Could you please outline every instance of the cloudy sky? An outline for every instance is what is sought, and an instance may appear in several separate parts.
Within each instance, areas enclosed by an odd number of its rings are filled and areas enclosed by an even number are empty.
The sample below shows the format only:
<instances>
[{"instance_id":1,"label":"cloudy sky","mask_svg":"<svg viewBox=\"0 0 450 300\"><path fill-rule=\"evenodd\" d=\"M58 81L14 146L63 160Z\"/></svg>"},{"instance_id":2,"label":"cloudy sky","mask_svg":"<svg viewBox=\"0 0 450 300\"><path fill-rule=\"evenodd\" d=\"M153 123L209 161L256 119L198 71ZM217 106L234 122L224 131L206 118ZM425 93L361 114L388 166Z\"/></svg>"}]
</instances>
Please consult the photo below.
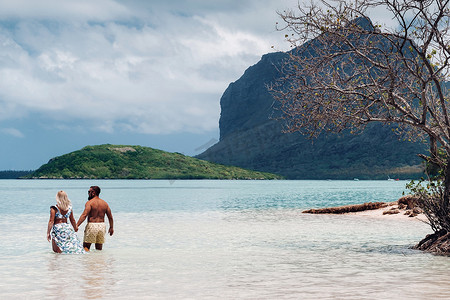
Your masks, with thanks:
<instances>
[{"instance_id":1,"label":"cloudy sky","mask_svg":"<svg viewBox=\"0 0 450 300\"><path fill-rule=\"evenodd\" d=\"M295 7L298 0L151 0L145 1L93 0L13 0L0 0L0 138L2 142L0 153L0 170L16 170L35 169L53 157L91 145L108 143L141 145L189 155L199 154L219 138L218 122L220 115L220 97L229 84L239 78L248 67L258 62L263 54L274 51L271 47L282 50L288 49L289 45L282 40L284 34L275 30L275 24L279 19L276 12Z\"/></svg>"}]
</instances>

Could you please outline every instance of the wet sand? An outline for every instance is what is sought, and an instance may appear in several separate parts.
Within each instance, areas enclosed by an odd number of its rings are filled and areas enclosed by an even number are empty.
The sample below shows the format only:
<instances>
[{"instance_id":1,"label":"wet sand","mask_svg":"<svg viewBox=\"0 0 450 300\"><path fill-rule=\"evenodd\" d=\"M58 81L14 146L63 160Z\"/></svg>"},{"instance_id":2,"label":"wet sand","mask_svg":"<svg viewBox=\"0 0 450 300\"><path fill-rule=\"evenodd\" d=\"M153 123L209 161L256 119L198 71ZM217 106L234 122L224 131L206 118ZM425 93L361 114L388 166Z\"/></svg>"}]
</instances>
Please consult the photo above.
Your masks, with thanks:
<instances>
[{"instance_id":1,"label":"wet sand","mask_svg":"<svg viewBox=\"0 0 450 300\"><path fill-rule=\"evenodd\" d=\"M345 215L352 215L363 216L373 218L389 219L402 220L425 221L426 223L427 219L426 216L422 213L416 215L416 216L412 217L409 215L407 215L407 211L411 211L406 209L399 209L397 201L386 204L388 205L379 209L367 210L357 212L353 212L345 213ZM398 210L398 213L387 213L393 210Z\"/></svg>"}]
</instances>

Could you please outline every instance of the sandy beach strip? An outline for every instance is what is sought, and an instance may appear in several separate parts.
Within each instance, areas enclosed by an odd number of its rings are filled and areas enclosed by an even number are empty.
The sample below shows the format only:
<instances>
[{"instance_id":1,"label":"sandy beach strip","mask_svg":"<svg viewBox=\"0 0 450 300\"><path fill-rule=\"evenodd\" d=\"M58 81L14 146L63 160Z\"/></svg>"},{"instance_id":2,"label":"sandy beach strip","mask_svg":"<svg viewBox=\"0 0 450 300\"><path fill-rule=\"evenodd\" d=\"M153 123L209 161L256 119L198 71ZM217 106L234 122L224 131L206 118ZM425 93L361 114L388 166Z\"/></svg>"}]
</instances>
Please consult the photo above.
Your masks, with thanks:
<instances>
[{"instance_id":1,"label":"sandy beach strip","mask_svg":"<svg viewBox=\"0 0 450 300\"><path fill-rule=\"evenodd\" d=\"M373 218L387 219L398 220L407 220L420 221L424 222L428 221L426 217L423 213L418 214L412 217L406 214L408 210L406 209L399 209L397 202L388 203L388 206L377 209L360 211L358 212L353 212L345 213L345 215L351 215L368 217ZM397 210L400 212L391 214L392 213L386 213L392 210Z\"/></svg>"},{"instance_id":2,"label":"sandy beach strip","mask_svg":"<svg viewBox=\"0 0 450 300\"><path fill-rule=\"evenodd\" d=\"M303 213L324 214L332 214L351 215L364 217L381 219L400 220L409 220L426 222L428 221L426 217L423 213L413 214L413 209L408 209L402 205L399 206L398 201L388 202L382 203L378 202L374 203L367 203L355 205L350 205L338 207L325 208L319 209L314 209L303 211ZM353 209L358 211L350 211ZM367 209L363 209L364 206ZM378 207L374 208L371 207Z\"/></svg>"}]
</instances>

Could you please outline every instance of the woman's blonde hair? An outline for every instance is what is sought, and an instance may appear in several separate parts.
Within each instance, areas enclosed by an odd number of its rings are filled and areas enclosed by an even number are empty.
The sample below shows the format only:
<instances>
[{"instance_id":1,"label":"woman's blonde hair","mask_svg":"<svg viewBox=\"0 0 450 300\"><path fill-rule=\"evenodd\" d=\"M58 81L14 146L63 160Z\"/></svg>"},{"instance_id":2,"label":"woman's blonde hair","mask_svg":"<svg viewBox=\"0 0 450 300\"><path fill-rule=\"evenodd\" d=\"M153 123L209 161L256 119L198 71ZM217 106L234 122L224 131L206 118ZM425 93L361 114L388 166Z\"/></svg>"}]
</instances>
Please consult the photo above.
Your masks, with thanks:
<instances>
[{"instance_id":1,"label":"woman's blonde hair","mask_svg":"<svg viewBox=\"0 0 450 300\"><path fill-rule=\"evenodd\" d=\"M71 205L71 202L69 198L68 197L67 193L61 190L56 195L56 200L57 204L60 209L65 211L68 210Z\"/></svg>"}]
</instances>

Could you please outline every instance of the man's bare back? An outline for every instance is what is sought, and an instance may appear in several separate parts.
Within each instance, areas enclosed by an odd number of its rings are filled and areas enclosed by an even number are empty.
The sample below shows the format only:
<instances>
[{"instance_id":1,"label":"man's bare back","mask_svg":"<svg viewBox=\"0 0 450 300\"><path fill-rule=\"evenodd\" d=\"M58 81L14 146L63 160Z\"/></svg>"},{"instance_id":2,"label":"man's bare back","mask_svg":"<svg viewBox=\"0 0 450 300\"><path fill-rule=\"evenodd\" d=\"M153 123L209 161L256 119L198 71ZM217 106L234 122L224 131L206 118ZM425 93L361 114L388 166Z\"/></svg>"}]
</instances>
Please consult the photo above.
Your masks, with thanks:
<instances>
[{"instance_id":1,"label":"man's bare back","mask_svg":"<svg viewBox=\"0 0 450 300\"><path fill-rule=\"evenodd\" d=\"M97 250L102 250L103 240L102 232L99 232L99 237L97 238L91 236L91 233L87 233L90 229L91 225L97 223L97 228L91 230L99 230L98 227L99 226L104 224L105 213L108 218L110 226L108 232L112 236L114 232L113 225L113 219L111 211L109 206L106 201L99 198L100 188L96 186L92 186L88 192L88 201L85 206L85 210L80 217L77 223L77 227L88 217L88 224L85 229L85 234L83 246L88 250L89 250L91 244L94 243Z\"/></svg>"},{"instance_id":2,"label":"man's bare back","mask_svg":"<svg viewBox=\"0 0 450 300\"><path fill-rule=\"evenodd\" d=\"M95 197L87 202L85 206L90 206L89 208L88 221L89 222L93 223L104 222L104 219L105 215L108 211L109 207L107 203L99 197Z\"/></svg>"}]
</instances>

